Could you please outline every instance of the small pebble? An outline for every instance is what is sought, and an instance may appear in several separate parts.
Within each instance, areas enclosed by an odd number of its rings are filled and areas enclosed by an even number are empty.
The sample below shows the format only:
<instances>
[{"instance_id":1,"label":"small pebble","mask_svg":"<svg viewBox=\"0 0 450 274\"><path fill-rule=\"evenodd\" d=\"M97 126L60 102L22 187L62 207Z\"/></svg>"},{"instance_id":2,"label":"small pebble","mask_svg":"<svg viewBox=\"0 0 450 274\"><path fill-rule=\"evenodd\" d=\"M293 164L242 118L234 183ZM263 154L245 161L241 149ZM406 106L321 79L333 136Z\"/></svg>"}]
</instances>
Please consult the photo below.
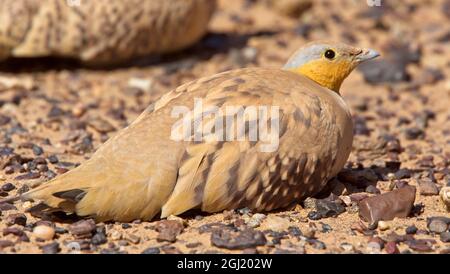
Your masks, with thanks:
<instances>
[{"instance_id":1,"label":"small pebble","mask_svg":"<svg viewBox=\"0 0 450 274\"><path fill-rule=\"evenodd\" d=\"M407 246L412 249L415 251L422 252L430 252L433 250L432 246L434 242L432 242L428 240L424 240L420 239L421 240L412 240L406 241Z\"/></svg>"},{"instance_id":2,"label":"small pebble","mask_svg":"<svg viewBox=\"0 0 450 274\"><path fill-rule=\"evenodd\" d=\"M142 254L160 254L160 249L156 247L150 247L152 248L148 248L143 251Z\"/></svg>"},{"instance_id":3,"label":"small pebble","mask_svg":"<svg viewBox=\"0 0 450 274\"><path fill-rule=\"evenodd\" d=\"M7 203L0 203L0 212L3 211L3 212L11 210L17 210L17 207L11 204Z\"/></svg>"},{"instance_id":4,"label":"small pebble","mask_svg":"<svg viewBox=\"0 0 450 274\"><path fill-rule=\"evenodd\" d=\"M96 228L96 226L94 220L90 219L88 220L82 220L74 223L70 225L68 229L70 233L76 237L77 238L91 238L93 233Z\"/></svg>"},{"instance_id":5,"label":"small pebble","mask_svg":"<svg viewBox=\"0 0 450 274\"><path fill-rule=\"evenodd\" d=\"M450 241L450 232L448 231L446 232L442 232L440 235L440 240L445 243L449 243Z\"/></svg>"},{"instance_id":6,"label":"small pebble","mask_svg":"<svg viewBox=\"0 0 450 274\"><path fill-rule=\"evenodd\" d=\"M427 178L423 178L418 181L419 191L420 194L424 196L434 196L439 194L439 189L436 184L431 181L431 179Z\"/></svg>"},{"instance_id":7,"label":"small pebble","mask_svg":"<svg viewBox=\"0 0 450 274\"><path fill-rule=\"evenodd\" d=\"M3 185L2 184L1 190L6 191L4 192L8 192L11 191L15 189L15 186L11 183L7 183Z\"/></svg>"},{"instance_id":8,"label":"small pebble","mask_svg":"<svg viewBox=\"0 0 450 274\"><path fill-rule=\"evenodd\" d=\"M378 228L382 231L388 230L390 227L389 223L385 221L379 221L378 224Z\"/></svg>"},{"instance_id":9,"label":"small pebble","mask_svg":"<svg viewBox=\"0 0 450 274\"><path fill-rule=\"evenodd\" d=\"M171 215L167 217L167 220L176 221L180 222L181 223L185 226L189 225L188 224L187 220L184 219L178 216L172 215Z\"/></svg>"},{"instance_id":10,"label":"small pebble","mask_svg":"<svg viewBox=\"0 0 450 274\"><path fill-rule=\"evenodd\" d=\"M376 254L380 253L381 249L381 247L379 243L375 242L369 242L367 245L367 252L371 254Z\"/></svg>"},{"instance_id":11,"label":"small pebble","mask_svg":"<svg viewBox=\"0 0 450 274\"><path fill-rule=\"evenodd\" d=\"M391 241L385 244L385 249L386 253L391 254L398 254L400 253L398 248L396 242Z\"/></svg>"},{"instance_id":12,"label":"small pebble","mask_svg":"<svg viewBox=\"0 0 450 274\"><path fill-rule=\"evenodd\" d=\"M41 249L44 254L55 254L59 253L60 249L59 244L56 242L54 242L43 246L41 246Z\"/></svg>"},{"instance_id":13,"label":"small pebble","mask_svg":"<svg viewBox=\"0 0 450 274\"><path fill-rule=\"evenodd\" d=\"M365 190L367 193L374 194L380 194L381 192L378 188L372 185L368 185L370 186L367 186Z\"/></svg>"},{"instance_id":14,"label":"small pebble","mask_svg":"<svg viewBox=\"0 0 450 274\"><path fill-rule=\"evenodd\" d=\"M6 219L6 224L9 226L16 225L25 226L27 221L27 217L24 214L20 213L16 213L18 214L13 214L9 215Z\"/></svg>"},{"instance_id":15,"label":"small pebble","mask_svg":"<svg viewBox=\"0 0 450 274\"><path fill-rule=\"evenodd\" d=\"M450 185L443 187L440 192L440 198L443 204L447 211L450 212ZM449 182L450 184L450 181Z\"/></svg>"},{"instance_id":16,"label":"small pebble","mask_svg":"<svg viewBox=\"0 0 450 274\"><path fill-rule=\"evenodd\" d=\"M51 227L46 225L37 225L33 230L33 235L37 238L44 240L52 240L55 234L55 230Z\"/></svg>"},{"instance_id":17,"label":"small pebble","mask_svg":"<svg viewBox=\"0 0 450 274\"><path fill-rule=\"evenodd\" d=\"M106 235L104 233L100 232L101 233L97 233L92 237L91 242L94 245L98 245L105 244L107 241Z\"/></svg>"},{"instance_id":18,"label":"small pebble","mask_svg":"<svg viewBox=\"0 0 450 274\"><path fill-rule=\"evenodd\" d=\"M415 234L416 234L416 233L418 229L416 226L412 225L413 226L409 226L405 229L405 233L410 235Z\"/></svg>"},{"instance_id":19,"label":"small pebble","mask_svg":"<svg viewBox=\"0 0 450 274\"><path fill-rule=\"evenodd\" d=\"M119 231L113 230L111 231L110 232L110 236L112 240L116 241L121 239L122 238L122 234Z\"/></svg>"},{"instance_id":20,"label":"small pebble","mask_svg":"<svg viewBox=\"0 0 450 274\"><path fill-rule=\"evenodd\" d=\"M81 246L80 243L79 243L75 241L71 242L69 242L66 246L69 250L74 251L79 251L81 250Z\"/></svg>"},{"instance_id":21,"label":"small pebble","mask_svg":"<svg viewBox=\"0 0 450 274\"><path fill-rule=\"evenodd\" d=\"M157 237L157 241L162 241L175 242L178 235L181 234L184 228L183 224L178 221L168 220L163 220L158 222L156 229L159 233Z\"/></svg>"},{"instance_id":22,"label":"small pebble","mask_svg":"<svg viewBox=\"0 0 450 274\"><path fill-rule=\"evenodd\" d=\"M14 243L12 241L6 240L0 240L0 250L4 248L14 246Z\"/></svg>"},{"instance_id":23,"label":"small pebble","mask_svg":"<svg viewBox=\"0 0 450 274\"><path fill-rule=\"evenodd\" d=\"M442 220L438 219L434 219L430 221L428 225L428 230L433 233L442 233L446 231L448 227L448 225Z\"/></svg>"},{"instance_id":24,"label":"small pebble","mask_svg":"<svg viewBox=\"0 0 450 274\"><path fill-rule=\"evenodd\" d=\"M340 248L344 251L349 253L354 251L354 246L352 244L348 243L342 243L340 246Z\"/></svg>"}]
</instances>

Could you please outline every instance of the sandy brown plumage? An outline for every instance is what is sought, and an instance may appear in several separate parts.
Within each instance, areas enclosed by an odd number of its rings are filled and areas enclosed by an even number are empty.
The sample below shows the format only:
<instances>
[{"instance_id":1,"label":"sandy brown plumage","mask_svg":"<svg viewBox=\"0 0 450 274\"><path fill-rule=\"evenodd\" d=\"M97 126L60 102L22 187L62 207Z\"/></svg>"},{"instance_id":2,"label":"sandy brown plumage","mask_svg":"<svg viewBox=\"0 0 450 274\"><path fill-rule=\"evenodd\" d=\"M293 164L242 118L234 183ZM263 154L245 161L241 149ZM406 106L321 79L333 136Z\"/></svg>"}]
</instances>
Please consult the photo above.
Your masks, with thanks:
<instances>
[{"instance_id":1,"label":"sandy brown plumage","mask_svg":"<svg viewBox=\"0 0 450 274\"><path fill-rule=\"evenodd\" d=\"M67 5L78 1L52 0L9 0L0 2L0 59L10 56L17 57L29 57L58 56L76 58L86 63L97 64L117 63L131 58L145 55L166 53L182 49L191 45L200 39L207 30L208 22L215 9L215 0L114 0L80 1L80 5Z\"/></svg>"},{"instance_id":2,"label":"sandy brown plumage","mask_svg":"<svg viewBox=\"0 0 450 274\"><path fill-rule=\"evenodd\" d=\"M74 211L81 216L94 216L99 220L113 219L123 221L141 218L150 219L162 210L162 217L180 214L190 209L199 207L204 211L213 212L246 206L261 211L284 207L295 200L315 194L342 168L350 152L352 140L352 124L350 114L340 96L318 85L305 77L291 72L274 69L253 69L237 70L198 80L182 86L168 94L157 103L155 109L146 111L137 120L106 143L84 164L29 193L26 197L45 201L49 206ZM280 125L281 134L279 151L268 153L257 150L261 143L241 142L178 142L170 139L171 129L177 118L170 117L172 108L181 104L193 109L194 96L217 104L221 108L230 105L244 104L251 105L280 105L282 114ZM75 189L83 193L80 201L54 197Z\"/></svg>"},{"instance_id":3,"label":"sandy brown plumage","mask_svg":"<svg viewBox=\"0 0 450 274\"><path fill-rule=\"evenodd\" d=\"M76 213L81 216L92 216L98 221L114 220L121 221L130 221L134 219L151 219L161 212L161 217L180 214L194 208L209 212L248 207L256 211L267 211L287 206L291 203L316 194L342 169L351 151L353 128L350 111L337 90L331 90L324 86L337 87L332 81L340 83L358 63L378 56L376 52L369 50L359 50L342 44L322 43L312 43L294 55L283 69L251 68L229 71L187 83L168 93L142 113L131 125L121 131L101 146L91 158L80 166L25 194L21 198L43 201L48 207ZM215 106L228 116L226 109L231 106L254 107L278 107L278 146L272 150L264 149L267 143L263 138L256 140L223 139L178 140L171 134L179 129L179 117L173 115L173 111L181 106L191 110L197 109L195 98L201 98L204 107L201 113L187 119L196 121L198 117L205 116L205 125L216 120L207 115L210 106ZM259 114L245 116L249 125L256 121L256 125L269 124L276 116ZM332 79L325 81L323 75L337 66L353 66L345 69L337 70ZM321 52L332 49L337 52L335 58L323 57ZM299 74L296 64L307 68L308 75ZM191 137L196 135L191 131L187 136Z\"/></svg>"}]
</instances>

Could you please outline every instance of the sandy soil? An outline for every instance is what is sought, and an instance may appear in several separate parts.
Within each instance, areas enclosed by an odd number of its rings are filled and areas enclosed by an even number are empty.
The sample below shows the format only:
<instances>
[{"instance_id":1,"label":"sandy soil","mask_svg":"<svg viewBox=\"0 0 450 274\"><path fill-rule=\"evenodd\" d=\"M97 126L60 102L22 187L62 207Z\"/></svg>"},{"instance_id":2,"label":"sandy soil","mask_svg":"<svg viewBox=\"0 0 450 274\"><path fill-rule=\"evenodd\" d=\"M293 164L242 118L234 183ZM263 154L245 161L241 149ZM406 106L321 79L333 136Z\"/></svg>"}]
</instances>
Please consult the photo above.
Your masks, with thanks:
<instances>
[{"instance_id":1,"label":"sandy soil","mask_svg":"<svg viewBox=\"0 0 450 274\"><path fill-rule=\"evenodd\" d=\"M361 221L355 204L347 206L345 212L336 217L312 220L308 216L311 210L302 203L287 209L256 216L245 210L208 215L193 211L168 223L136 221L130 224L110 223L87 227L88 235L79 240L73 232L72 221L46 221L25 212L32 204L18 201L13 209L5 204L0 209L0 253L80 252L85 253L180 253L378 253L409 252L450 253L450 245L427 227L427 217L449 216L437 194L422 195L417 182L429 178L438 189L450 183L449 166L450 156L450 1L400 1L379 7L368 7L364 1L313 1L313 6L301 15L292 18L277 12L260 1L223 0L212 22L209 35L192 48L176 55L132 61L124 66L105 69L83 68L71 62L55 59L11 60L0 66L0 161L2 169L0 175L1 197L11 197L33 184L67 171L89 158L98 146L137 117L146 106L171 89L196 78L239 67L280 67L297 48L308 41L319 39L331 39L378 49L389 62L390 76L398 73L400 81L388 77L368 75L368 67L354 72L343 85L342 94L352 109L356 124L354 149L347 166L351 170L359 169L375 172L377 179L371 184L383 193L401 180L388 179L390 173L382 171L388 161L410 171L410 178L400 179L418 188L414 211L408 218L393 220L371 230ZM259 217L263 221L250 230L250 238L241 240L248 245L236 250L222 246L214 237L228 233L235 236L248 228ZM344 200L351 194L376 196L374 188L342 181L332 190ZM55 238L46 241L37 238L32 231L36 225L47 225L56 229ZM399 141L402 152L386 149L387 135ZM405 229L412 225L419 230L407 239ZM263 231L265 243L255 243L254 237L262 237L256 231Z\"/></svg>"}]
</instances>

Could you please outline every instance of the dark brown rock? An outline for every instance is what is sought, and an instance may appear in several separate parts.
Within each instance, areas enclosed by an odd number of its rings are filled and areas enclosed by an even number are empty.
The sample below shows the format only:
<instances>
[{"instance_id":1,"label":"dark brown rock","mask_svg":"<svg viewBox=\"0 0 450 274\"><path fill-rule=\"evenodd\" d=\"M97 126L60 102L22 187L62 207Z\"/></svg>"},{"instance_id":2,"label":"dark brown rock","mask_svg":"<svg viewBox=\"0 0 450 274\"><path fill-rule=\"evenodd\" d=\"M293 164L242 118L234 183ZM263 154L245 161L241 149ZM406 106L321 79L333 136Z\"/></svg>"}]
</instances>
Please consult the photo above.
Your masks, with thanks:
<instances>
[{"instance_id":1,"label":"dark brown rock","mask_svg":"<svg viewBox=\"0 0 450 274\"><path fill-rule=\"evenodd\" d=\"M367 194L363 193L352 193L354 194L350 194L349 196L351 200L351 201L358 202L359 202L367 198L368 196Z\"/></svg>"},{"instance_id":2,"label":"dark brown rock","mask_svg":"<svg viewBox=\"0 0 450 274\"><path fill-rule=\"evenodd\" d=\"M406 244L412 249L419 252L428 252L433 251L432 245L436 243L434 240L429 240L419 239L421 240L416 240L406 241Z\"/></svg>"},{"instance_id":3,"label":"dark brown rock","mask_svg":"<svg viewBox=\"0 0 450 274\"><path fill-rule=\"evenodd\" d=\"M36 179L40 177L40 174L36 172L28 172L28 173L21 175L18 176L14 179L17 180L29 180Z\"/></svg>"},{"instance_id":4,"label":"dark brown rock","mask_svg":"<svg viewBox=\"0 0 450 274\"><path fill-rule=\"evenodd\" d=\"M402 148L399 140L398 139L394 139L389 141L388 141L386 145L386 149L390 152L395 152L400 153L402 150Z\"/></svg>"},{"instance_id":5,"label":"dark brown rock","mask_svg":"<svg viewBox=\"0 0 450 274\"><path fill-rule=\"evenodd\" d=\"M11 183L4 183L6 184L2 185L1 190L7 192L11 191L15 189L15 186Z\"/></svg>"},{"instance_id":6,"label":"dark brown rock","mask_svg":"<svg viewBox=\"0 0 450 274\"><path fill-rule=\"evenodd\" d=\"M445 243L449 243L450 241L450 232L444 232L440 234L440 240Z\"/></svg>"},{"instance_id":7,"label":"dark brown rock","mask_svg":"<svg viewBox=\"0 0 450 274\"><path fill-rule=\"evenodd\" d=\"M6 224L9 226L16 225L25 226L27 221L27 217L23 214L21 213L17 213L19 214L13 214L9 215L6 219Z\"/></svg>"},{"instance_id":8,"label":"dark brown rock","mask_svg":"<svg viewBox=\"0 0 450 274\"><path fill-rule=\"evenodd\" d=\"M6 236L11 234L19 237L25 234L23 230L17 227L8 227L4 229L3 230L3 235Z\"/></svg>"},{"instance_id":9,"label":"dark brown rock","mask_svg":"<svg viewBox=\"0 0 450 274\"><path fill-rule=\"evenodd\" d=\"M0 250L4 248L14 246L14 243L12 241L6 240L0 240Z\"/></svg>"},{"instance_id":10,"label":"dark brown rock","mask_svg":"<svg viewBox=\"0 0 450 274\"><path fill-rule=\"evenodd\" d=\"M392 232L386 235L380 236L385 242L391 242L402 243L402 242L414 240L414 236L412 235L408 235L406 234L400 235L394 232Z\"/></svg>"},{"instance_id":11,"label":"dark brown rock","mask_svg":"<svg viewBox=\"0 0 450 274\"><path fill-rule=\"evenodd\" d=\"M77 222L70 225L68 229L71 234L76 238L91 238L96 228L96 226L94 220L90 219L88 220L82 220Z\"/></svg>"},{"instance_id":12,"label":"dark brown rock","mask_svg":"<svg viewBox=\"0 0 450 274\"><path fill-rule=\"evenodd\" d=\"M413 226L409 226L405 229L405 233L411 235L416 234L416 233L418 230L416 226L412 225Z\"/></svg>"},{"instance_id":13,"label":"dark brown rock","mask_svg":"<svg viewBox=\"0 0 450 274\"><path fill-rule=\"evenodd\" d=\"M343 205L341 200L318 199L317 199L314 199L313 211L309 211L308 218L312 220L318 220L323 218L334 217L335 217L345 212L345 209Z\"/></svg>"},{"instance_id":14,"label":"dark brown rock","mask_svg":"<svg viewBox=\"0 0 450 274\"><path fill-rule=\"evenodd\" d=\"M389 242L385 244L385 249L386 253L391 254L398 254L400 253L398 248L396 242Z\"/></svg>"},{"instance_id":15,"label":"dark brown rock","mask_svg":"<svg viewBox=\"0 0 450 274\"><path fill-rule=\"evenodd\" d=\"M427 178L423 178L423 179L418 180L419 192L421 195L426 196L431 196L438 195L439 193L439 189L435 183L433 183L431 179Z\"/></svg>"},{"instance_id":16,"label":"dark brown rock","mask_svg":"<svg viewBox=\"0 0 450 274\"><path fill-rule=\"evenodd\" d=\"M372 197L362 200L359 204L359 213L361 218L371 224L375 223L381 220L391 220L396 217L401 218L405 218L409 215L414 204L416 191L415 187L409 186L405 186L405 187L383 194Z\"/></svg>"},{"instance_id":17,"label":"dark brown rock","mask_svg":"<svg viewBox=\"0 0 450 274\"><path fill-rule=\"evenodd\" d=\"M408 140L415 140L424 137L425 133L422 129L416 127L412 127L404 130L405 138Z\"/></svg>"},{"instance_id":18,"label":"dark brown rock","mask_svg":"<svg viewBox=\"0 0 450 274\"><path fill-rule=\"evenodd\" d=\"M265 245L267 241L263 233L252 229L246 229L246 230L234 232L227 230L215 230L211 235L211 243L215 246L222 248L231 249L242 249L253 248L259 246Z\"/></svg>"},{"instance_id":19,"label":"dark brown rock","mask_svg":"<svg viewBox=\"0 0 450 274\"><path fill-rule=\"evenodd\" d=\"M363 169L361 170L345 170L339 173L338 177L340 181L347 182L353 185L360 187L365 187L370 184L376 183L378 181L378 177L376 173L371 169Z\"/></svg>"},{"instance_id":20,"label":"dark brown rock","mask_svg":"<svg viewBox=\"0 0 450 274\"><path fill-rule=\"evenodd\" d=\"M160 249L157 247L151 247L146 249L140 254L160 254Z\"/></svg>"},{"instance_id":21,"label":"dark brown rock","mask_svg":"<svg viewBox=\"0 0 450 274\"><path fill-rule=\"evenodd\" d=\"M353 232L353 230L358 232L366 236L370 236L374 235L374 231L367 228L367 227L363 222L359 221L359 222L354 223L351 225L351 229Z\"/></svg>"},{"instance_id":22,"label":"dark brown rock","mask_svg":"<svg viewBox=\"0 0 450 274\"><path fill-rule=\"evenodd\" d=\"M156 229L159 233L157 237L157 241L162 241L175 242L178 235L181 234L184 228L183 224L181 222L173 220L164 220L157 223Z\"/></svg>"}]
</instances>

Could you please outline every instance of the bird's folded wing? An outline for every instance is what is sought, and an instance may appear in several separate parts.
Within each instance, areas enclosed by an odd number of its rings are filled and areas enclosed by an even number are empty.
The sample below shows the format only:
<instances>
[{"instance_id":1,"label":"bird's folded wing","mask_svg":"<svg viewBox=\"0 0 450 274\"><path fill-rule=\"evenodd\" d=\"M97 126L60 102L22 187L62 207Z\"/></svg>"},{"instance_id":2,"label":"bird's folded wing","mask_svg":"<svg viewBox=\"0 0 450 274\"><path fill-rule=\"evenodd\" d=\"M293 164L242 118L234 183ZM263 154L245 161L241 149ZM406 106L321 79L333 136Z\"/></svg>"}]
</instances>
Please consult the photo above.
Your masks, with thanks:
<instances>
[{"instance_id":1,"label":"bird's folded wing","mask_svg":"<svg viewBox=\"0 0 450 274\"><path fill-rule=\"evenodd\" d=\"M319 191L331 169L336 154L328 145L321 143L324 131L330 132L334 131L333 119L324 119L328 114L332 115L318 96L304 92L295 93L284 90L280 87L257 82L258 75L244 73L223 81L205 96L203 104L217 106L222 114L226 112L226 107L233 106L279 108L277 137L279 143L273 151L263 151L269 140L243 141L234 140L228 141L192 142L188 144L180 166L179 176L172 194L162 209L162 216L176 215L196 207L208 212L214 212L241 206L246 206L262 210L268 210L286 205L296 198ZM254 118L257 126L267 124L270 132L273 117L268 115L258 115ZM252 117L246 116L246 123L250 126ZM331 133L329 143L332 144L335 137Z\"/></svg>"},{"instance_id":2,"label":"bird's folded wing","mask_svg":"<svg viewBox=\"0 0 450 274\"><path fill-rule=\"evenodd\" d=\"M212 212L244 206L264 210L285 206L296 198L316 192L321 189L336 159L336 144L339 140L339 129L334 116L335 109L313 91L306 88L303 82L308 80L292 73L271 69L243 69L220 74L188 83L167 94L148 109L131 125L118 133L98 149L91 159L67 173L24 195L24 197L41 200L52 207L60 207L83 216L90 215L101 221L112 220L128 221L139 218L152 219L161 209L163 217L173 214L179 214L193 208L200 207L205 211ZM223 111L228 106L279 108L278 135L273 135L268 139L223 141L205 138L199 141L173 140L171 135L177 120L172 114L173 109L180 106L193 110L195 98L201 98L204 106L212 105ZM246 125L256 120L256 125L267 124L270 131L274 116L264 115L247 115ZM267 144L276 144L275 149L267 151ZM204 121L210 122L212 115ZM246 133L251 131L247 126Z\"/></svg>"}]
</instances>

